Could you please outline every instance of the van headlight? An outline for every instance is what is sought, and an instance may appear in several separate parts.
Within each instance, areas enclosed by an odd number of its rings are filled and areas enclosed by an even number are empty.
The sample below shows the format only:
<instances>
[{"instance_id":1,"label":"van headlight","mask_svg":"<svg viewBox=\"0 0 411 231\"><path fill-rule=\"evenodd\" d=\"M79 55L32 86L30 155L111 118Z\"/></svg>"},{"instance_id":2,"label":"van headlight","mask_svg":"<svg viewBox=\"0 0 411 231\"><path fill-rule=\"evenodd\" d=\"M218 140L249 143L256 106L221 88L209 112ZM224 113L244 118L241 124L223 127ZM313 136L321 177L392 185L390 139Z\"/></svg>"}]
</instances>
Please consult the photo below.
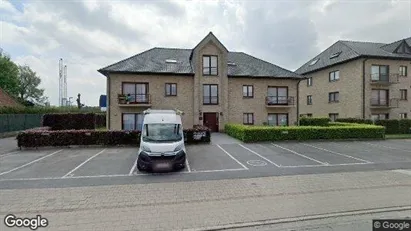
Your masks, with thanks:
<instances>
[{"instance_id":1,"label":"van headlight","mask_svg":"<svg viewBox=\"0 0 411 231\"><path fill-rule=\"evenodd\" d=\"M150 148L148 146L144 145L142 145L141 148L141 150L147 152L151 152Z\"/></svg>"},{"instance_id":2,"label":"van headlight","mask_svg":"<svg viewBox=\"0 0 411 231\"><path fill-rule=\"evenodd\" d=\"M177 152L182 150L184 146L184 144L180 144L175 148L174 152Z\"/></svg>"}]
</instances>

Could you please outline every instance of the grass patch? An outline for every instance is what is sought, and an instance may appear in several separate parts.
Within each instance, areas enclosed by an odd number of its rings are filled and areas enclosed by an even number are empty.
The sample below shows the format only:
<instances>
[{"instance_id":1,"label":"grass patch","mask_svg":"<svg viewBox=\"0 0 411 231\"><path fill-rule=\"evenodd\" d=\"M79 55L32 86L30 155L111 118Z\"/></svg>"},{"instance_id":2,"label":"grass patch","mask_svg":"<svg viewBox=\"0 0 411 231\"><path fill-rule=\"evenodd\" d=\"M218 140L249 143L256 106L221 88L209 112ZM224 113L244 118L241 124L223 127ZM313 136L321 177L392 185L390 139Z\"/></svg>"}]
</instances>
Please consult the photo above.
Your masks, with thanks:
<instances>
[{"instance_id":1,"label":"grass patch","mask_svg":"<svg viewBox=\"0 0 411 231\"><path fill-rule=\"evenodd\" d=\"M386 134L385 137L387 139L411 139L411 134Z\"/></svg>"}]
</instances>

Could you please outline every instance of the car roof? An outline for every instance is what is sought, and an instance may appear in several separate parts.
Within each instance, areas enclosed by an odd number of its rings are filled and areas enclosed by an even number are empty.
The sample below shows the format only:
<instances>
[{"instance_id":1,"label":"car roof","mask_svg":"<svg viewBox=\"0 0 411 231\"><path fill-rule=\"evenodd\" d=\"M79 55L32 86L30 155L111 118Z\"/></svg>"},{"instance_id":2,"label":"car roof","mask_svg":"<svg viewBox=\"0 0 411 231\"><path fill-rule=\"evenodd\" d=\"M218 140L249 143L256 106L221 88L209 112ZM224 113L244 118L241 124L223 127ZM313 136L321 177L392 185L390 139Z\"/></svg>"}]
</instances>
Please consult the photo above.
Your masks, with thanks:
<instances>
[{"instance_id":1,"label":"car roof","mask_svg":"<svg viewBox=\"0 0 411 231\"><path fill-rule=\"evenodd\" d=\"M176 124L182 124L181 116L176 114L166 113L157 113L153 114L146 114L144 117L143 123L146 124L156 124L161 123L165 124L169 123Z\"/></svg>"}]
</instances>

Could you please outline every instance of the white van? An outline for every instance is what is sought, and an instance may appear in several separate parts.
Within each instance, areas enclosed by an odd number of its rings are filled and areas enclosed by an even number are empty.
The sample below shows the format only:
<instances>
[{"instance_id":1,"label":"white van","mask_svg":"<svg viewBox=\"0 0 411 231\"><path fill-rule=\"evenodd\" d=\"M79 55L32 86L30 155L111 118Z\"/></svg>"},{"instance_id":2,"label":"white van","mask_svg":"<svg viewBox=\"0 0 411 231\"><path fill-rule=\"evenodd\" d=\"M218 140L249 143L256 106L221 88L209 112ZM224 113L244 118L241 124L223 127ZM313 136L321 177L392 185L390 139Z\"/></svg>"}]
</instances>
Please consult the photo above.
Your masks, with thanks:
<instances>
[{"instance_id":1,"label":"white van","mask_svg":"<svg viewBox=\"0 0 411 231\"><path fill-rule=\"evenodd\" d=\"M140 147L138 152L137 167L138 171L165 170L183 169L185 167L186 155L186 151L184 141L184 137L181 116L183 113L178 110L155 110L149 109L144 112L143 125L141 135Z\"/></svg>"}]
</instances>

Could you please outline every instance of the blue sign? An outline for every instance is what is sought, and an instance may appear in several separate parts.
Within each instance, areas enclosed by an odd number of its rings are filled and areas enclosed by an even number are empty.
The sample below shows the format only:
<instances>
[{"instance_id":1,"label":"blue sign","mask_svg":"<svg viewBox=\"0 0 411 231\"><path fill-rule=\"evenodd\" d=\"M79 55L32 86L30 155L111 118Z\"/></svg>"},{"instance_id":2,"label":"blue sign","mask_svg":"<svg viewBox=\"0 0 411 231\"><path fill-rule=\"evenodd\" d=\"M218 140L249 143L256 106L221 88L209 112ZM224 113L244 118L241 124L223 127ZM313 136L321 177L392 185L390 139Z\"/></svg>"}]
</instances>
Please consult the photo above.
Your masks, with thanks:
<instances>
[{"instance_id":1,"label":"blue sign","mask_svg":"<svg viewBox=\"0 0 411 231\"><path fill-rule=\"evenodd\" d=\"M105 95L100 95L99 104L100 107L107 107L107 96Z\"/></svg>"}]
</instances>

